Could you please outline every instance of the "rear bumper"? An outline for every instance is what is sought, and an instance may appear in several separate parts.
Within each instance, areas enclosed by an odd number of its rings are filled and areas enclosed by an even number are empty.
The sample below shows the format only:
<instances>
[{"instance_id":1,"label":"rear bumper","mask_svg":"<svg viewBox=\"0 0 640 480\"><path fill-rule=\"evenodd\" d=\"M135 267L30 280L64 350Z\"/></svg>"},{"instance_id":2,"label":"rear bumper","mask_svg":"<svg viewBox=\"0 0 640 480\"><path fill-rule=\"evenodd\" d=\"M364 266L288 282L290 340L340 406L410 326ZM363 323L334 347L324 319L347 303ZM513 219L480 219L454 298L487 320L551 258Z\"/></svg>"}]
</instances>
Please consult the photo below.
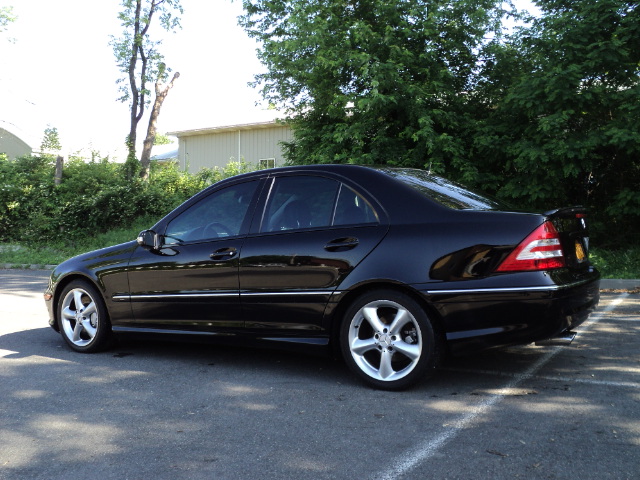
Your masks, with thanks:
<instances>
[{"instance_id":1,"label":"rear bumper","mask_svg":"<svg viewBox=\"0 0 640 480\"><path fill-rule=\"evenodd\" d=\"M477 288L447 288L420 290L427 302L435 308L443 320L443 326L450 351L454 354L496 347L531 343L556 337L583 323L598 305L600 276L595 270L578 277L559 274L547 274L542 278L549 283L545 285L501 286L485 286Z\"/></svg>"}]
</instances>

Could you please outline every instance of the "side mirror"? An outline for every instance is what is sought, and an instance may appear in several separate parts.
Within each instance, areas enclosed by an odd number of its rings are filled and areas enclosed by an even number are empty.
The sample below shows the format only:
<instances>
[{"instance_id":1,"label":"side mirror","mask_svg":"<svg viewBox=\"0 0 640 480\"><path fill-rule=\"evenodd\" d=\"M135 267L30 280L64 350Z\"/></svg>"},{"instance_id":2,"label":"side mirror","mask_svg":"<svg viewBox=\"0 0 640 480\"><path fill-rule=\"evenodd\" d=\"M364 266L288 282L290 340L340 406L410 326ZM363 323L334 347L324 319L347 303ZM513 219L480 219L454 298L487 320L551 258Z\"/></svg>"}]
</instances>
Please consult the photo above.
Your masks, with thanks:
<instances>
[{"instance_id":1,"label":"side mirror","mask_svg":"<svg viewBox=\"0 0 640 480\"><path fill-rule=\"evenodd\" d=\"M144 230L138 235L137 240L138 245L148 248L156 250L160 249L160 240L158 234L152 230Z\"/></svg>"}]
</instances>

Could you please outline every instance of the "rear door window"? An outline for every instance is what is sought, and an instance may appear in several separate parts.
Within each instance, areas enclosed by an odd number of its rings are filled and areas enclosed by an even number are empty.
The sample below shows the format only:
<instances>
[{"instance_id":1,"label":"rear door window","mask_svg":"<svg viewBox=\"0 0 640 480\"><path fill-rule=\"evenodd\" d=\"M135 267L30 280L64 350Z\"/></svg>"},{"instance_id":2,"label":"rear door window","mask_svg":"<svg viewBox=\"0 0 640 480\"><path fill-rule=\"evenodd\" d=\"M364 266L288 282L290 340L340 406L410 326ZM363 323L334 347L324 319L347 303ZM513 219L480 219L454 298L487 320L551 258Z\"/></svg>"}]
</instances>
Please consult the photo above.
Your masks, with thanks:
<instances>
[{"instance_id":1,"label":"rear door window","mask_svg":"<svg viewBox=\"0 0 640 480\"><path fill-rule=\"evenodd\" d=\"M322 227L330 226L332 222L333 212L340 185L338 181L323 177L309 176L288 176L276 178L271 193L262 227L262 232L270 232Z\"/></svg>"}]
</instances>

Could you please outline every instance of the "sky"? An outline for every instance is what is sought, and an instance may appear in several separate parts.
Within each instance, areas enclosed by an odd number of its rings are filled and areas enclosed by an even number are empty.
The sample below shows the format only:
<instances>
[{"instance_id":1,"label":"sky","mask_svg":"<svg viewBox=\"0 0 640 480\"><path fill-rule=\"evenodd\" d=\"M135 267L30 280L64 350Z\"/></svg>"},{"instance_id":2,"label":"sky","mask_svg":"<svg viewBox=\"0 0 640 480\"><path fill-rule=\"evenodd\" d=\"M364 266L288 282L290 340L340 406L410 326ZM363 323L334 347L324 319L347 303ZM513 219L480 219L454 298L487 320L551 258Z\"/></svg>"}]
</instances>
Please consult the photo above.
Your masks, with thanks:
<instances>
[{"instance_id":1,"label":"sky","mask_svg":"<svg viewBox=\"0 0 640 480\"><path fill-rule=\"evenodd\" d=\"M64 151L71 152L89 148L105 154L120 153L129 127L128 104L118 102L119 93L116 81L120 76L109 41L111 35L119 35L121 29L117 16L120 0L0 0L0 6L11 4L18 18L0 38L0 124L7 122L39 146L46 127L51 126L58 130ZM165 36L161 50L169 67L181 74L165 101L158 122L159 132L165 132L262 121L274 118L275 113L255 104L261 100L258 90L248 86L255 74L264 70L256 55L257 44L237 24L237 18L243 11L239 0L183 0L182 30ZM147 121L145 117L139 128L139 138L145 135ZM9 43L5 37L12 37L14 41ZM162 32L158 24L156 33Z\"/></svg>"},{"instance_id":2,"label":"sky","mask_svg":"<svg viewBox=\"0 0 640 480\"><path fill-rule=\"evenodd\" d=\"M105 155L124 156L124 140L129 128L129 106L117 100L119 96L116 80L121 77L109 42L111 35L120 36L121 29L117 16L121 0L0 0L0 6L12 5L18 18L0 38L0 126L8 124L38 149L46 127L55 127L59 132L64 154L93 150ZM158 122L158 131L162 133L184 130L272 120L277 114L266 108L257 89L248 86L255 74L265 71L256 54L257 45L237 23L237 17L243 13L241 0L183 0L182 30L166 35L157 24L155 34L162 34L164 39L161 50L169 67L182 74L165 100ZM139 127L138 136L143 138L148 120L145 116ZM516 0L520 4L527 4L529 0Z\"/></svg>"}]
</instances>

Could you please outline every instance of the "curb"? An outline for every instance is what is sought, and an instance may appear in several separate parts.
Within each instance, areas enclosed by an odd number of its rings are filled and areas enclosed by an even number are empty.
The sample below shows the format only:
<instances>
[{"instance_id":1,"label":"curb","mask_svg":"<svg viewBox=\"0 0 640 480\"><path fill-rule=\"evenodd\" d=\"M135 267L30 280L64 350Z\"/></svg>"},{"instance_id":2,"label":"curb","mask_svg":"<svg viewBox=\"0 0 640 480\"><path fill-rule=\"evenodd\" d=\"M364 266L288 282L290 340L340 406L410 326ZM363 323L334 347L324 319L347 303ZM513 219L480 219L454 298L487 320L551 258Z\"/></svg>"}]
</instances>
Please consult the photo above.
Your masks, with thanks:
<instances>
[{"instance_id":1,"label":"curb","mask_svg":"<svg viewBox=\"0 0 640 480\"><path fill-rule=\"evenodd\" d=\"M635 293L640 292L640 279L601 279L600 286L600 290L604 290L621 291L619 290L631 291Z\"/></svg>"},{"instance_id":2,"label":"curb","mask_svg":"<svg viewBox=\"0 0 640 480\"><path fill-rule=\"evenodd\" d=\"M45 270L50 271L54 269L56 265L31 264L30 264L0 264L0 270L4 269L5 270Z\"/></svg>"}]
</instances>

